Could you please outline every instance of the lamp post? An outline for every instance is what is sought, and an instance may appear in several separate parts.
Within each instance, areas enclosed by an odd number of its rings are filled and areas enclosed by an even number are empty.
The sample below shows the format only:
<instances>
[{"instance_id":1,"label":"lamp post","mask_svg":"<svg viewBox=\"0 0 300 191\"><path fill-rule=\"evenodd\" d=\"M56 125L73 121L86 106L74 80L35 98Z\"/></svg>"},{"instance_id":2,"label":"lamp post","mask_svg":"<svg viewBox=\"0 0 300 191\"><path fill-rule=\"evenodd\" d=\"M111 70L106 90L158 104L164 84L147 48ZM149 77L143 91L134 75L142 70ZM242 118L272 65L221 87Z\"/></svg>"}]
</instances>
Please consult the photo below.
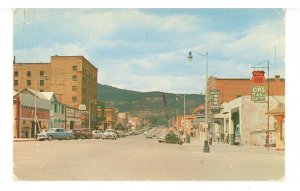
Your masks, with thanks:
<instances>
[{"instance_id":1,"label":"lamp post","mask_svg":"<svg viewBox=\"0 0 300 191\"><path fill-rule=\"evenodd\" d=\"M205 89L205 129L205 135L204 146L203 151L205 152L209 152L208 137L208 53L204 54L198 53L200 52L192 51L194 52L201 56L205 56L206 58L206 72L205 79L206 77L205 84L206 82ZM192 53L190 50L188 57L187 57L190 62L191 62L193 58Z\"/></svg>"},{"instance_id":2,"label":"lamp post","mask_svg":"<svg viewBox=\"0 0 300 191\"><path fill-rule=\"evenodd\" d=\"M34 121L34 138L38 137L37 136L37 103L36 92L37 94L36 86L37 76L35 76L35 91L34 95L35 93L34 100L35 105L34 118L35 118ZM38 77L40 78L38 79L42 79L46 80L48 79L47 76L43 75Z\"/></svg>"},{"instance_id":3,"label":"lamp post","mask_svg":"<svg viewBox=\"0 0 300 191\"><path fill-rule=\"evenodd\" d=\"M90 112L91 102L97 102L97 100L91 100L93 101L89 101L89 109L88 113L89 117L89 124L88 125L89 129L91 129L90 124Z\"/></svg>"}]
</instances>

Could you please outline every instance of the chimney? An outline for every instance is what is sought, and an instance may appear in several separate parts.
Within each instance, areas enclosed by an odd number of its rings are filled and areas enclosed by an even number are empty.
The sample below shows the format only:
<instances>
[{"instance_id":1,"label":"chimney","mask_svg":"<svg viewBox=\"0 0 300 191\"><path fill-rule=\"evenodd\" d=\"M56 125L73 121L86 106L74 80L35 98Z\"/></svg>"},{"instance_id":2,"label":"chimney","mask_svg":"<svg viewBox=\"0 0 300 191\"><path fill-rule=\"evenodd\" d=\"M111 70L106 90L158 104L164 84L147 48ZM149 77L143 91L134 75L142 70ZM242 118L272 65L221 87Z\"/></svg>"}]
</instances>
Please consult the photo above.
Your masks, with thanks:
<instances>
[{"instance_id":1,"label":"chimney","mask_svg":"<svg viewBox=\"0 0 300 191\"><path fill-rule=\"evenodd\" d=\"M280 75L275 75L275 81L280 81Z\"/></svg>"},{"instance_id":2,"label":"chimney","mask_svg":"<svg viewBox=\"0 0 300 191\"><path fill-rule=\"evenodd\" d=\"M15 62L15 55L13 58L13 65Z\"/></svg>"}]
</instances>

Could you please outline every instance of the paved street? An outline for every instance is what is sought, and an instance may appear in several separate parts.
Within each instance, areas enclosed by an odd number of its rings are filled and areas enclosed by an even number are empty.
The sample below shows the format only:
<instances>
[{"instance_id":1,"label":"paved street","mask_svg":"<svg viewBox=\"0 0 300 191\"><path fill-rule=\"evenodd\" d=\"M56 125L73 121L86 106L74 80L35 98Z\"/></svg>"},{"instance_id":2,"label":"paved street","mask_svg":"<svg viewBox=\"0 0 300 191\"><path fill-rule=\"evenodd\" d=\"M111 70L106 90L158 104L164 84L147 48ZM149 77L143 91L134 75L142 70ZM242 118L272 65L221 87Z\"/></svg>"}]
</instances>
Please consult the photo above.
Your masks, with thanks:
<instances>
[{"instance_id":1,"label":"paved street","mask_svg":"<svg viewBox=\"0 0 300 191\"><path fill-rule=\"evenodd\" d=\"M203 153L203 142L192 138L190 144L179 145L159 143L156 139L146 139L143 134L114 140L103 140L99 139L85 140L42 141L14 142L14 172L16 179L21 180L94 180L98 181L113 180L139 180L143 181L150 180L156 181L157 180L279 180L284 178L285 160L284 152L276 152L273 147L269 152L265 147L242 146L233 146L221 144L213 144L210 148L211 153Z\"/></svg>"}]
</instances>

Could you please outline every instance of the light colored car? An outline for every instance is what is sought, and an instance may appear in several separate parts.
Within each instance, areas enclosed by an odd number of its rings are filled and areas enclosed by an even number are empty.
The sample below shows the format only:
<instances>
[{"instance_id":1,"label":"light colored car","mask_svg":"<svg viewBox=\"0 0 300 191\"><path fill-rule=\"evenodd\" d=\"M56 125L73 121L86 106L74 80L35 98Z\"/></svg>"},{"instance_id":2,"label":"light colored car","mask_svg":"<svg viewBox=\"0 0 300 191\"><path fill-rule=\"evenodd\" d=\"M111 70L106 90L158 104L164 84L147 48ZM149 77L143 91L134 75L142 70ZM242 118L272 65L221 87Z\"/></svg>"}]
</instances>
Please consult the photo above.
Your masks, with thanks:
<instances>
[{"instance_id":1,"label":"light colored car","mask_svg":"<svg viewBox=\"0 0 300 191\"><path fill-rule=\"evenodd\" d=\"M100 130L94 130L93 132L92 130L93 136L93 138L98 139L100 138L100 140L103 136L103 132Z\"/></svg>"},{"instance_id":2,"label":"light colored car","mask_svg":"<svg viewBox=\"0 0 300 191\"><path fill-rule=\"evenodd\" d=\"M117 135L113 129L106 129L104 133L103 132L103 137L101 138L106 139L112 139L116 140L117 136Z\"/></svg>"},{"instance_id":3,"label":"light colored car","mask_svg":"<svg viewBox=\"0 0 300 191\"><path fill-rule=\"evenodd\" d=\"M152 140L153 136L153 133L149 132L148 131L145 135L146 138L151 138Z\"/></svg>"},{"instance_id":4,"label":"light colored car","mask_svg":"<svg viewBox=\"0 0 300 191\"><path fill-rule=\"evenodd\" d=\"M125 137L125 133L122 131L116 131L117 137L120 138L124 138Z\"/></svg>"},{"instance_id":5,"label":"light colored car","mask_svg":"<svg viewBox=\"0 0 300 191\"><path fill-rule=\"evenodd\" d=\"M159 143L166 142L166 135L167 134L163 133L162 134L158 136L158 141Z\"/></svg>"},{"instance_id":6,"label":"light colored car","mask_svg":"<svg viewBox=\"0 0 300 191\"><path fill-rule=\"evenodd\" d=\"M58 139L60 140L65 139L69 140L74 138L74 135L72 131L67 131L63 128L52 128L50 129L46 132L39 133L37 136L37 140L43 140L48 139L50 141L53 139Z\"/></svg>"}]
</instances>

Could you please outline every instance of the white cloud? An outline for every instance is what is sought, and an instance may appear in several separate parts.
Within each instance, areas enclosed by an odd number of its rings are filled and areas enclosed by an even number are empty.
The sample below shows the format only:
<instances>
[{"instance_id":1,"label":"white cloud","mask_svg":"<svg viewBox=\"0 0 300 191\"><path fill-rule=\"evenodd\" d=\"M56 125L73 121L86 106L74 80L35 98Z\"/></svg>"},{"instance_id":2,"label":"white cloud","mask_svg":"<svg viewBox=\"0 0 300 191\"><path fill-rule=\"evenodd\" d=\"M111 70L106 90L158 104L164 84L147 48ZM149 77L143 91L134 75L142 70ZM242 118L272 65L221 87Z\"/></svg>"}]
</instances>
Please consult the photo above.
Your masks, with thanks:
<instances>
[{"instance_id":1,"label":"white cloud","mask_svg":"<svg viewBox=\"0 0 300 191\"><path fill-rule=\"evenodd\" d=\"M30 49L19 49L14 51L14 55L19 55L17 56L16 57L16 62L35 62L33 63L40 62L50 62L50 57L54 55L70 56L71 55L81 55L87 57L85 58L89 58L89 54L87 52L80 43L75 43L77 44L56 44L52 47L44 48L35 47Z\"/></svg>"}]
</instances>

